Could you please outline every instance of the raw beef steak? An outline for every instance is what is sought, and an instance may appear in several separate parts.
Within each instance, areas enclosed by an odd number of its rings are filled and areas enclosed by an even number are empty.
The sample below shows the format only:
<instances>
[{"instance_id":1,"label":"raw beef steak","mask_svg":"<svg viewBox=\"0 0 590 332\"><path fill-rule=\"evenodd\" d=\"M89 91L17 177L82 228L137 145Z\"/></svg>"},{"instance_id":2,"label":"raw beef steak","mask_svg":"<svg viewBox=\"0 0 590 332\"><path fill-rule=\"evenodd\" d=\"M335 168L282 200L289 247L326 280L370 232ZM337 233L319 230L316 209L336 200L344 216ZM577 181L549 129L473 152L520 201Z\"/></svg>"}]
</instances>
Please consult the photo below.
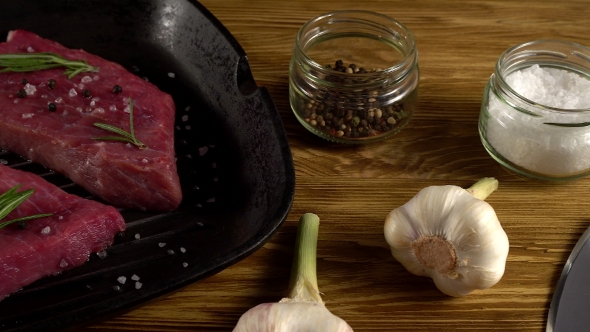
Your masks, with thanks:
<instances>
[{"instance_id":1,"label":"raw beef steak","mask_svg":"<svg viewBox=\"0 0 590 332\"><path fill-rule=\"evenodd\" d=\"M118 207L159 211L174 210L180 203L182 196L176 168L174 148L174 129L175 107L171 96L161 91L152 84L132 74L121 66L81 50L71 50L57 43L23 30L9 32L7 43L0 43L0 54L50 52L71 60L85 60L100 71L80 73L69 80L64 67L22 73L10 72L0 73L0 147L12 151L65 175L97 197ZM136 138L148 147L144 150L126 142L94 140L92 138L117 135L93 125L97 122L113 125L129 132L130 125L129 102L131 97L133 104L133 121ZM114 85L120 86L122 91L114 91ZM48 83L51 79L55 80L55 86Z\"/></svg>"},{"instance_id":2,"label":"raw beef steak","mask_svg":"<svg viewBox=\"0 0 590 332\"><path fill-rule=\"evenodd\" d=\"M108 206L67 193L36 175L7 167L0 164L0 194L20 184L19 192L33 188L35 192L6 217L2 221L38 214L52 213L52 216L27 221L27 227L21 230L16 223L0 229L0 300L27 285L45 276L58 274L62 271L81 265L88 260L90 253L100 251L112 244L115 235L126 228L122 215L113 207Z\"/></svg>"}]
</instances>

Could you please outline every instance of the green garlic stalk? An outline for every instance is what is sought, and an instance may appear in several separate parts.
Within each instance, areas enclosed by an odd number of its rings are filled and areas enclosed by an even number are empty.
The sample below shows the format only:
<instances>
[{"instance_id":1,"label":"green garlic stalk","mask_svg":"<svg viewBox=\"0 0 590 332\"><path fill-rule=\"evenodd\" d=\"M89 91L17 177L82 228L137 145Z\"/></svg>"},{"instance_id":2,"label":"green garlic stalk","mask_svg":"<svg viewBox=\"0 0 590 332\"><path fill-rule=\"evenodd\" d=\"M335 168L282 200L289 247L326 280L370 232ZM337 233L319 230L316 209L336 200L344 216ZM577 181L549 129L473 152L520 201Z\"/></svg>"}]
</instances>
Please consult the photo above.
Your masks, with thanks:
<instances>
[{"instance_id":1,"label":"green garlic stalk","mask_svg":"<svg viewBox=\"0 0 590 332\"><path fill-rule=\"evenodd\" d=\"M302 331L311 332L315 331L322 332L353 332L352 328L343 320L330 312L326 307L321 298L317 283L316 266L316 256L319 225L319 217L311 213L303 214L299 221L295 252L291 275L289 296L275 303L264 303L250 309L241 316L233 332L283 332Z\"/></svg>"}]
</instances>

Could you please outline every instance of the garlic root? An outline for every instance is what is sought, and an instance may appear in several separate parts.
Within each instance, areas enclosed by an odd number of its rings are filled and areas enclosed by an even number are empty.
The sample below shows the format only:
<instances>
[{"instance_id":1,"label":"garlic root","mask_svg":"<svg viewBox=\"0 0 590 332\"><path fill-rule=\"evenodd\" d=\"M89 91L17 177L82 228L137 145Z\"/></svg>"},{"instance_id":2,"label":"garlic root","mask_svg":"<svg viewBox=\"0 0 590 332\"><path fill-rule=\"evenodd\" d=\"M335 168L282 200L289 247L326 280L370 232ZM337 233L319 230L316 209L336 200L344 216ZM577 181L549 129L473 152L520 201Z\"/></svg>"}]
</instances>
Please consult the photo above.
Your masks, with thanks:
<instances>
[{"instance_id":1,"label":"garlic root","mask_svg":"<svg viewBox=\"0 0 590 332\"><path fill-rule=\"evenodd\" d=\"M496 216L494 209L484 200L498 187L498 180L491 178L483 178L466 190L456 186L433 186L424 188L414 197L404 205L391 211L386 218L384 228L385 239L391 248L392 255L411 273L432 278L438 289L449 296L464 296L476 289L486 289L496 284L503 276L509 248L508 238Z\"/></svg>"},{"instance_id":2,"label":"garlic root","mask_svg":"<svg viewBox=\"0 0 590 332\"><path fill-rule=\"evenodd\" d=\"M317 283L316 264L317 242L319 226L319 217L311 213L306 213L300 217L297 234L295 253L290 280L290 290L289 297L283 299L276 303L264 303L250 309L241 316L233 332L292 332L296 331L315 332L353 332L352 328L343 320L329 311L321 298Z\"/></svg>"}]
</instances>

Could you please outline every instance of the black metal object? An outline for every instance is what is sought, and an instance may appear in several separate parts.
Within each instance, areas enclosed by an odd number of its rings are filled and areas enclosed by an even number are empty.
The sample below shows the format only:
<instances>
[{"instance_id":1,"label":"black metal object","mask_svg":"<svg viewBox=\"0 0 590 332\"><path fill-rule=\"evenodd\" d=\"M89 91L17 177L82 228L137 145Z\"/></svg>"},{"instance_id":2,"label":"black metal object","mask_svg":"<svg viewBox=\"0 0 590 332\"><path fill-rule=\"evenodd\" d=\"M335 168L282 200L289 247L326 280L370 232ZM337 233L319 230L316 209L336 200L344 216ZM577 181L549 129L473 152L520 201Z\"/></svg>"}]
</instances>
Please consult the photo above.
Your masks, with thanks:
<instances>
[{"instance_id":1,"label":"black metal object","mask_svg":"<svg viewBox=\"0 0 590 332\"><path fill-rule=\"evenodd\" d=\"M180 208L173 212L157 214L131 210L122 210L128 229L102 259L94 254L85 265L38 281L0 302L0 331L49 331L90 324L218 272L254 252L272 236L284 221L292 204L295 179L292 157L280 117L266 89L257 86L252 77L245 52L217 19L196 1L180 0L107 1L103 0L25 0L0 2L0 37L15 29L26 29L71 48L80 48L121 64L139 76L145 78L173 96L177 109L175 140L178 168L184 195ZM0 162L19 169L34 172L71 193L91 198L89 194L65 177L7 151L0 151ZM116 279L122 276L127 278L123 285Z\"/></svg>"}]
</instances>

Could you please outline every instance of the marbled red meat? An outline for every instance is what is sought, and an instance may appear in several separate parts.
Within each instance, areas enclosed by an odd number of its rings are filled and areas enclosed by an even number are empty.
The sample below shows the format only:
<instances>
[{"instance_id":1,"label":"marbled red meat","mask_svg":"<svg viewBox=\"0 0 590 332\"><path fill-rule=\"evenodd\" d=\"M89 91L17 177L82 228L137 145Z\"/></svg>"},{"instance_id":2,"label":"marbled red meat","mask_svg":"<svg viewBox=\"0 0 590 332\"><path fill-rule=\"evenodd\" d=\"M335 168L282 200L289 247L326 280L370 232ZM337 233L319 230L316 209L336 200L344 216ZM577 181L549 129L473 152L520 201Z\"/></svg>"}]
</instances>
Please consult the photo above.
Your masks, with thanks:
<instances>
[{"instance_id":1,"label":"marbled red meat","mask_svg":"<svg viewBox=\"0 0 590 332\"><path fill-rule=\"evenodd\" d=\"M182 196L175 162L174 143L174 130L175 108L172 98L152 84L134 75L121 66L81 50L74 50L26 31L17 30L9 33L8 41L0 44L0 54L14 53L51 52L72 60L85 60L91 65L99 68L98 72L81 73L71 79L64 75L65 68L59 68L21 73L8 72L0 74L0 147L12 151L65 175L97 197L118 207L160 211L175 209L180 203ZM133 145L119 142L91 140L93 137L112 136L110 132L94 127L95 122L110 124L129 131L129 101L132 97L135 134L138 140L147 145L148 149L139 149ZM29 91L26 97L20 98L16 95L21 88ZM58 85L53 89L49 88L47 81L54 79ZM123 87L121 93L112 92L115 85ZM47 108L50 102L56 105L56 110L52 112ZM91 97L84 97L83 90L90 90Z\"/></svg>"},{"instance_id":2,"label":"marbled red meat","mask_svg":"<svg viewBox=\"0 0 590 332\"><path fill-rule=\"evenodd\" d=\"M91 253L100 251L111 245L116 234L126 228L122 215L113 207L104 205L98 202L81 198L67 193L34 174L13 169L0 164L0 194L20 184L19 192L34 188L34 193L6 217L3 221L38 214L52 213L52 216L27 221L27 227L20 230L17 224L12 224L0 229L0 300L27 285L45 276L57 274L65 270L81 265L87 261Z\"/></svg>"}]
</instances>

